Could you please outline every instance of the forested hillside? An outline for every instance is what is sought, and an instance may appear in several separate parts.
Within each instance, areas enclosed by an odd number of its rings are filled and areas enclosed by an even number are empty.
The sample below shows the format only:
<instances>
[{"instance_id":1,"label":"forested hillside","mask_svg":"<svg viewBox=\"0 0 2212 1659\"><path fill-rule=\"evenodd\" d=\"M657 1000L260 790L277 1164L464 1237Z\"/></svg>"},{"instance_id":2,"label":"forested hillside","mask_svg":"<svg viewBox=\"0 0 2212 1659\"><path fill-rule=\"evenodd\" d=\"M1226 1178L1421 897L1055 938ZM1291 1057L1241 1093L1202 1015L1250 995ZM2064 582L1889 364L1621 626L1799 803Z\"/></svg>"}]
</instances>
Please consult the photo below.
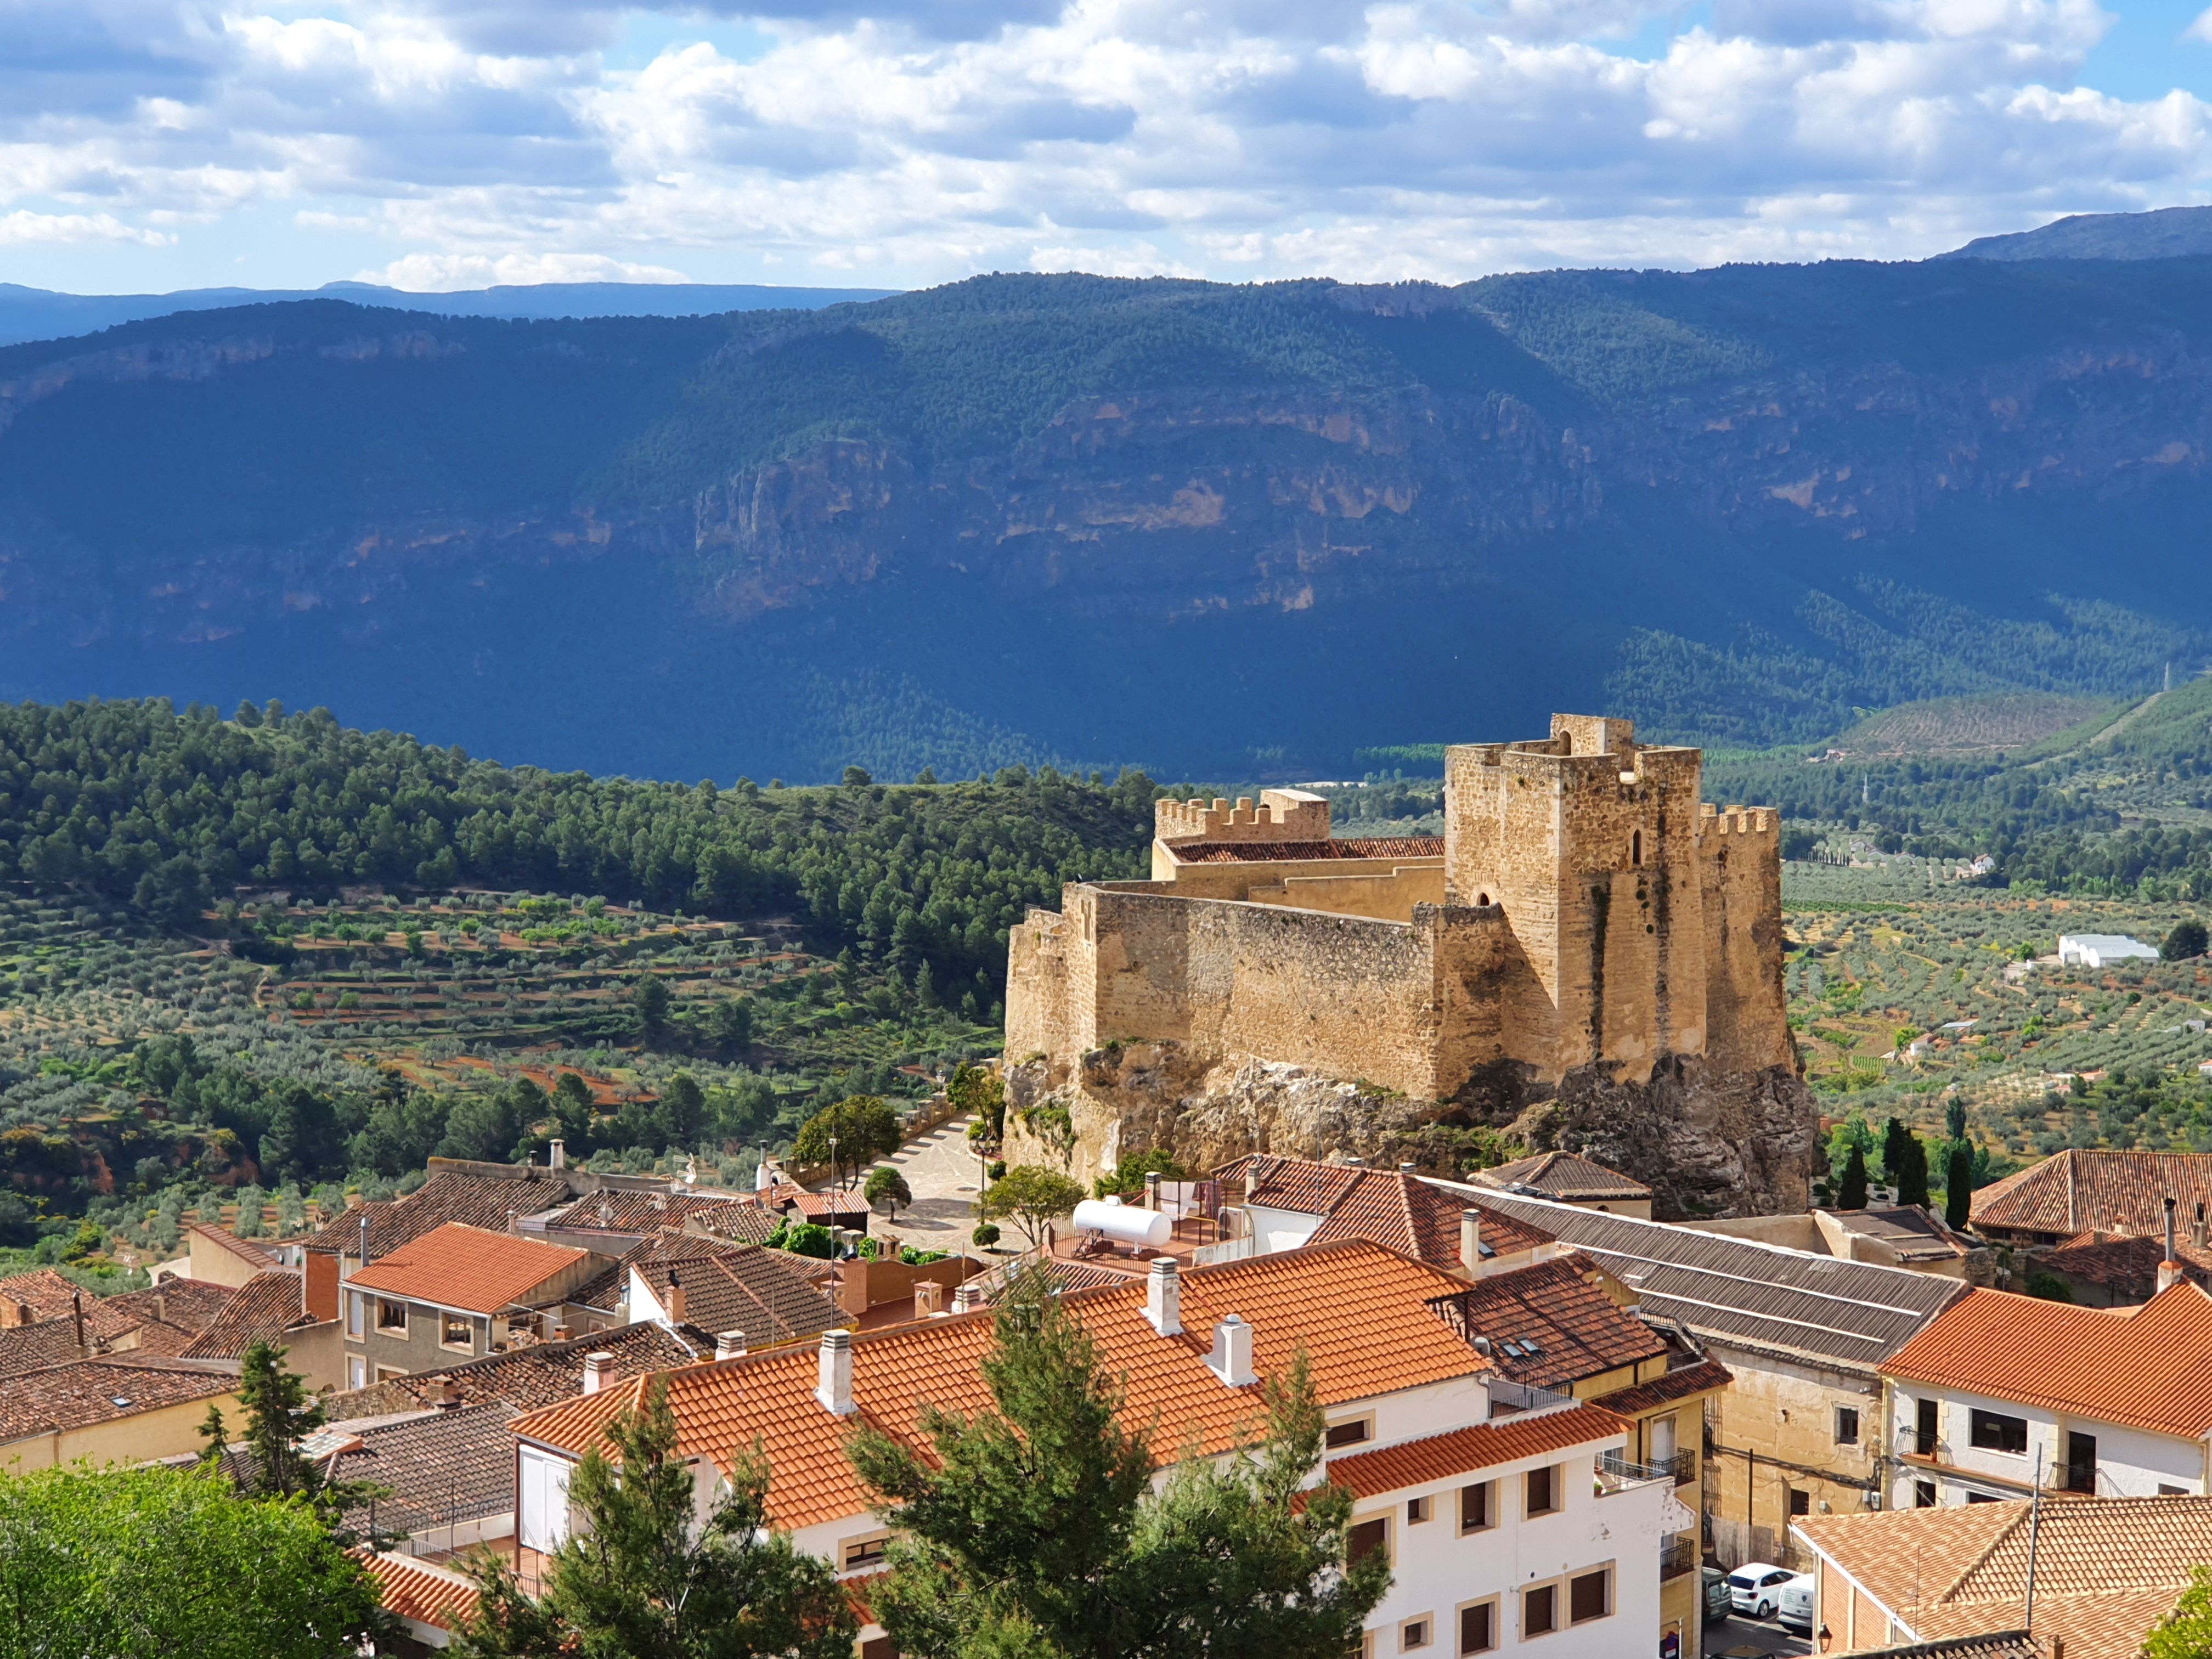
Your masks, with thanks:
<instances>
[{"instance_id":1,"label":"forested hillside","mask_svg":"<svg viewBox=\"0 0 2212 1659\"><path fill-rule=\"evenodd\" d=\"M140 694L320 704L471 749L661 776L834 778L848 763L889 773L1143 764L1158 775L1344 775L1355 750L1535 730L1553 707L1615 707L1656 731L1748 744L1823 736L1899 700L2017 690L2136 696L2205 657L2212 613L2194 578L2205 510L2211 259L1744 267L1690 274L1552 272L1443 289L1000 276L823 311L548 322L412 315L326 301L193 313L0 352L0 696Z\"/></svg>"}]
</instances>

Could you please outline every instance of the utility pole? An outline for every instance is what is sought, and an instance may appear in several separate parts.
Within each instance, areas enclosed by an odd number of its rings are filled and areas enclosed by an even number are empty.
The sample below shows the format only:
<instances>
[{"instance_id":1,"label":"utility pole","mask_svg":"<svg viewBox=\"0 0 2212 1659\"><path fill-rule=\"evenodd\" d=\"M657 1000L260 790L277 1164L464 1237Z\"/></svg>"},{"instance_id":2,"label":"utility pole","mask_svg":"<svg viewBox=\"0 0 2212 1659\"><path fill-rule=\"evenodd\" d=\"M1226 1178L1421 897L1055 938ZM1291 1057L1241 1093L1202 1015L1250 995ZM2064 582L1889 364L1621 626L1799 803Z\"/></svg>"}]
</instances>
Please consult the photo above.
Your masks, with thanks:
<instances>
[{"instance_id":1,"label":"utility pole","mask_svg":"<svg viewBox=\"0 0 2212 1659\"><path fill-rule=\"evenodd\" d=\"M2033 1638L2033 1616L2037 1565L2037 1553L2039 1522L2041 1448L2039 1444L2036 1455L2032 1501L2030 1542L2026 1591L2026 1603L2023 1626Z\"/></svg>"}]
</instances>

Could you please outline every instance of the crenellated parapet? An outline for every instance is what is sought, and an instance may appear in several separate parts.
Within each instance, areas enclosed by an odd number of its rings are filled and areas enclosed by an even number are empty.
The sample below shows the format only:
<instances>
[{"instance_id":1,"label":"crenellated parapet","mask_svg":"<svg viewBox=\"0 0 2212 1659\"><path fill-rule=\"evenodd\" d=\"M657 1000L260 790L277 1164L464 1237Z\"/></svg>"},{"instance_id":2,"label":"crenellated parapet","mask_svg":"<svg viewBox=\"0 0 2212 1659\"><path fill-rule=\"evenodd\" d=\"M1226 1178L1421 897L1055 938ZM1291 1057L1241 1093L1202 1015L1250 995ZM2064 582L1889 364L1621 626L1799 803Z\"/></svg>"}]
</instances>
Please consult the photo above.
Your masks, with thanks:
<instances>
[{"instance_id":1,"label":"crenellated parapet","mask_svg":"<svg viewBox=\"0 0 2212 1659\"><path fill-rule=\"evenodd\" d=\"M1702 805L1698 824L1700 842L1708 844L1708 837L1731 836L1739 838L1760 836L1778 839L1780 815L1776 809L1732 805L1722 808L1708 804Z\"/></svg>"},{"instance_id":2,"label":"crenellated parapet","mask_svg":"<svg viewBox=\"0 0 2212 1659\"><path fill-rule=\"evenodd\" d=\"M1170 845L1191 842L1327 841L1331 834L1330 805L1324 796L1300 790L1267 789L1256 802L1251 798L1178 800L1164 799L1155 803L1156 839Z\"/></svg>"}]
</instances>

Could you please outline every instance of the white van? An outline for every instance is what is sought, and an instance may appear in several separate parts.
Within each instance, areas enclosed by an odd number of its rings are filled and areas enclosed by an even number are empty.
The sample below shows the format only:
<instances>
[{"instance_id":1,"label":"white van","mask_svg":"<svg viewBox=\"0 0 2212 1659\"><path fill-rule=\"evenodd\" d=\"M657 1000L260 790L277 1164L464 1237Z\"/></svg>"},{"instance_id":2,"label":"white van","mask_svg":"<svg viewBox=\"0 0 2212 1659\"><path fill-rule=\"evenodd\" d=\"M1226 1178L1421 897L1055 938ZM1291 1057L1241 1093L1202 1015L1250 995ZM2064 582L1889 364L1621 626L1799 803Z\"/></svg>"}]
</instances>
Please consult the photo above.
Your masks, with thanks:
<instances>
[{"instance_id":1,"label":"white van","mask_svg":"<svg viewBox=\"0 0 2212 1659\"><path fill-rule=\"evenodd\" d=\"M1790 1579L1781 1586L1776 1616L1781 1626L1796 1634L1808 1636L1811 1634L1814 1613L1814 1577L1808 1573Z\"/></svg>"}]
</instances>

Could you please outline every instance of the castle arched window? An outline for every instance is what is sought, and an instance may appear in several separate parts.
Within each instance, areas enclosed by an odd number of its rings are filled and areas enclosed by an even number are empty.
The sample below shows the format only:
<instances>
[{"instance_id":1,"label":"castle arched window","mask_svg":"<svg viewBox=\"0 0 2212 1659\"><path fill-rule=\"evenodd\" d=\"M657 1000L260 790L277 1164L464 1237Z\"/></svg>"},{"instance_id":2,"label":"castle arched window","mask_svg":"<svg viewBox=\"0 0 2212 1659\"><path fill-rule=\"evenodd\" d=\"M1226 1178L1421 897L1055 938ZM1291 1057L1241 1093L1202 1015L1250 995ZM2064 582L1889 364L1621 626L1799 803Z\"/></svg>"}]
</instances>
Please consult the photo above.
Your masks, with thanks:
<instances>
[{"instance_id":1,"label":"castle arched window","mask_svg":"<svg viewBox=\"0 0 2212 1659\"><path fill-rule=\"evenodd\" d=\"M1644 842L1641 829L1632 831L1630 846L1630 857L1632 866L1641 866L1644 861Z\"/></svg>"},{"instance_id":2,"label":"castle arched window","mask_svg":"<svg viewBox=\"0 0 2212 1659\"><path fill-rule=\"evenodd\" d=\"M1488 907L1492 902L1490 896L1486 892L1479 892L1477 900L1478 905L1481 907Z\"/></svg>"}]
</instances>

